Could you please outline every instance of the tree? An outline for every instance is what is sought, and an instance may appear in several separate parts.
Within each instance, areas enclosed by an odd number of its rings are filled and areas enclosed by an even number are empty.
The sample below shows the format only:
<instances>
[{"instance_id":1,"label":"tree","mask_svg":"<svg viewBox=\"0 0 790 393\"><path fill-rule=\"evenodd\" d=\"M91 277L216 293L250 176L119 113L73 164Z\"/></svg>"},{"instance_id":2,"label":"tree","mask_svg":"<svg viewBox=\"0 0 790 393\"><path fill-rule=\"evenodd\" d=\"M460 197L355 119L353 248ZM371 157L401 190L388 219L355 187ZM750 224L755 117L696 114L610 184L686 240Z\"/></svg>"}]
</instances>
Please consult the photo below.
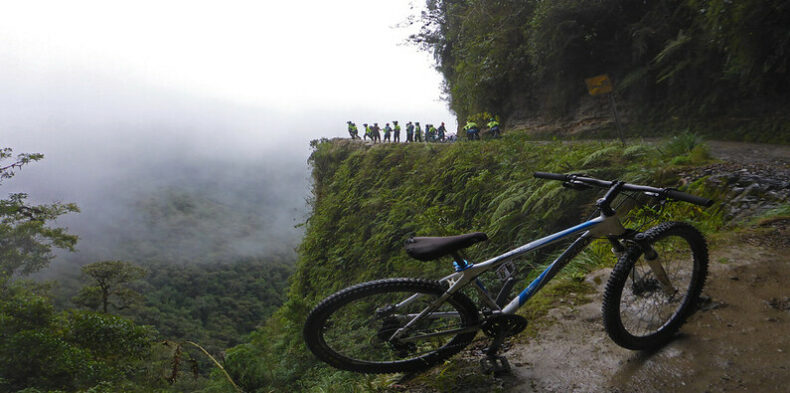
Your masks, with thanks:
<instances>
[{"instance_id":1,"label":"tree","mask_svg":"<svg viewBox=\"0 0 790 393\"><path fill-rule=\"evenodd\" d=\"M9 284L6 290L0 297L0 379L0 392L33 391L82 391L95 386L112 385L115 389L89 390L94 391L152 392L155 388L143 386L144 382L156 383L162 379L157 375L146 375L148 367L156 360L151 358L152 343L156 333L152 328L138 325L125 318L88 311L69 310L56 313L49 294L39 293L21 280Z\"/></svg>"},{"instance_id":2,"label":"tree","mask_svg":"<svg viewBox=\"0 0 790 393\"><path fill-rule=\"evenodd\" d=\"M139 302L142 296L126 285L131 282L144 277L147 271L143 268L128 262L120 261L102 261L86 265L81 268L82 272L95 280L96 285L83 287L77 296L71 300L75 303L95 310L101 307L102 312L107 313L108 306L112 305L117 310L125 309Z\"/></svg>"},{"instance_id":3,"label":"tree","mask_svg":"<svg viewBox=\"0 0 790 393\"><path fill-rule=\"evenodd\" d=\"M74 203L55 203L46 205L30 205L26 202L27 194L23 193L9 194L8 199L0 199L0 290L5 290L8 282L15 274L27 275L46 267L53 256L51 247L73 250L79 237L67 233L66 228L52 227L47 224L65 213L80 211ZM20 154L14 157L11 148L0 148L0 183L13 177L16 171L31 162L43 159L43 154Z\"/></svg>"}]
</instances>

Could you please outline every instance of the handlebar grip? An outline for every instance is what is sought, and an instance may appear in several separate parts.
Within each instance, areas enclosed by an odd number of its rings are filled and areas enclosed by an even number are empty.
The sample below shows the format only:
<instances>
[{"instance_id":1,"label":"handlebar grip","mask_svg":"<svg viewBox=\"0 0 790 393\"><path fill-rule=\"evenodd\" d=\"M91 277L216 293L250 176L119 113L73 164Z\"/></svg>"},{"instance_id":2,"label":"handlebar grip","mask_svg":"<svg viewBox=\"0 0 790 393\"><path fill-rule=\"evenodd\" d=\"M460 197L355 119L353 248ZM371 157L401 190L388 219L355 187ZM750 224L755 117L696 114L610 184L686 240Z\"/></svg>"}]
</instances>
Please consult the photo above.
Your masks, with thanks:
<instances>
[{"instance_id":1,"label":"handlebar grip","mask_svg":"<svg viewBox=\"0 0 790 393\"><path fill-rule=\"evenodd\" d=\"M541 178L546 179L562 181L568 181L570 180L568 175L562 174L551 173L541 172L534 172L533 176L537 178Z\"/></svg>"},{"instance_id":2,"label":"handlebar grip","mask_svg":"<svg viewBox=\"0 0 790 393\"><path fill-rule=\"evenodd\" d=\"M693 195L687 193L672 189L666 189L665 195L670 198L695 204L707 207L710 207L714 202L713 200Z\"/></svg>"}]
</instances>

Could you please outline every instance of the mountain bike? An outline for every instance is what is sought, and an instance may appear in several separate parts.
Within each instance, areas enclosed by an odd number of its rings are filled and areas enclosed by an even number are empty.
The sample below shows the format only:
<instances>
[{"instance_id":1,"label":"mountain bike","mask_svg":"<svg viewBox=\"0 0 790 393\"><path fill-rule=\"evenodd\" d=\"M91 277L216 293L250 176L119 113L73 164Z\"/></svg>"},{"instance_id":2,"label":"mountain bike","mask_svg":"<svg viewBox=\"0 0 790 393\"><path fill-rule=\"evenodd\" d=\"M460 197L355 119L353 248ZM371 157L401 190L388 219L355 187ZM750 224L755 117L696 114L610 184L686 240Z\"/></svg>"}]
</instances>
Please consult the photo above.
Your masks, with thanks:
<instances>
[{"instance_id":1,"label":"mountain bike","mask_svg":"<svg viewBox=\"0 0 790 393\"><path fill-rule=\"evenodd\" d=\"M581 190L597 187L607 190L603 198L597 200L594 218L577 225L533 241L480 263L471 263L462 254L463 249L488 238L481 232L447 237L414 237L407 240L406 251L410 256L422 261L430 261L451 255L455 272L438 280L411 278L391 278L362 283L342 290L321 301L308 315L303 331L307 346L319 359L339 369L365 373L407 373L425 370L459 352L474 339L479 330L493 339L481 362L485 371L503 371L509 368L506 358L496 355L505 339L522 331L527 325L526 319L516 314L516 310L527 302L595 239L606 238L618 259L606 284L602 308L605 330L616 345L635 350L651 349L667 344L696 306L707 274L708 256L705 237L691 225L679 222L663 222L643 232L626 228L612 205L618 195L633 197L641 194L663 205L668 202L682 201L708 207L714 201L669 188L657 188L616 181L606 181L579 174L561 174L537 172L534 177L562 181L565 187ZM512 259L575 235L580 235L523 290L510 300L509 295L516 281ZM478 276L494 270L502 281L502 287L494 297ZM476 293L477 303L464 292Z\"/></svg>"}]
</instances>

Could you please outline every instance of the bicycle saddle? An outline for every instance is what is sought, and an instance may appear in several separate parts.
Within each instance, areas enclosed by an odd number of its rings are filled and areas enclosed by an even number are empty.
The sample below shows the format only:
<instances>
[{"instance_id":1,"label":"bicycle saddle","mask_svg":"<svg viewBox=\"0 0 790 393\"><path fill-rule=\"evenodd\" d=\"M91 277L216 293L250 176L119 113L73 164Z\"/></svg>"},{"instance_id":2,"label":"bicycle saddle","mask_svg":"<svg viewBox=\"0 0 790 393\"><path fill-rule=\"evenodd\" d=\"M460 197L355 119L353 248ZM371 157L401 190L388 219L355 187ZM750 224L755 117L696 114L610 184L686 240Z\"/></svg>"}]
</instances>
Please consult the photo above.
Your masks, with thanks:
<instances>
[{"instance_id":1,"label":"bicycle saddle","mask_svg":"<svg viewBox=\"0 0 790 393\"><path fill-rule=\"evenodd\" d=\"M412 237L406 241L405 249L408 255L416 259L423 261L433 260L456 251L470 246L474 244L488 239L487 234L480 232L476 232L462 235L443 237Z\"/></svg>"}]
</instances>

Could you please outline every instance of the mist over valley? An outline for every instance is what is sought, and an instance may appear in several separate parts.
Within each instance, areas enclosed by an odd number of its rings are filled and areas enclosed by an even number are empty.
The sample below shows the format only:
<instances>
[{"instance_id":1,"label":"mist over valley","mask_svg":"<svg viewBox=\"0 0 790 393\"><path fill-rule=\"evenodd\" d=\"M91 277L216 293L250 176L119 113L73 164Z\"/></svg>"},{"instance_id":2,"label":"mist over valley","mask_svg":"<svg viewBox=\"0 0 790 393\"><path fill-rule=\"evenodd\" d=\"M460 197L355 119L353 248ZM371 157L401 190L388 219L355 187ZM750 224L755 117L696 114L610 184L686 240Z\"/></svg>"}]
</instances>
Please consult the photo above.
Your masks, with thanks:
<instances>
[{"instance_id":1,"label":"mist over valley","mask_svg":"<svg viewBox=\"0 0 790 393\"><path fill-rule=\"evenodd\" d=\"M153 260L160 262L226 262L236 256L280 255L293 257L301 233L295 226L305 219L308 190L307 160L310 136L303 124L288 121L285 116L260 109L154 91L138 87L108 86L104 88L65 83L36 90L28 86L0 94L0 123L4 144L14 148L16 153L35 152L45 153L45 160L26 167L2 187L4 193L25 192L37 203L56 201L77 203L82 213L64 216L57 222L81 237L75 254L59 254L53 267L65 260L87 263L100 259Z\"/></svg>"}]
</instances>

